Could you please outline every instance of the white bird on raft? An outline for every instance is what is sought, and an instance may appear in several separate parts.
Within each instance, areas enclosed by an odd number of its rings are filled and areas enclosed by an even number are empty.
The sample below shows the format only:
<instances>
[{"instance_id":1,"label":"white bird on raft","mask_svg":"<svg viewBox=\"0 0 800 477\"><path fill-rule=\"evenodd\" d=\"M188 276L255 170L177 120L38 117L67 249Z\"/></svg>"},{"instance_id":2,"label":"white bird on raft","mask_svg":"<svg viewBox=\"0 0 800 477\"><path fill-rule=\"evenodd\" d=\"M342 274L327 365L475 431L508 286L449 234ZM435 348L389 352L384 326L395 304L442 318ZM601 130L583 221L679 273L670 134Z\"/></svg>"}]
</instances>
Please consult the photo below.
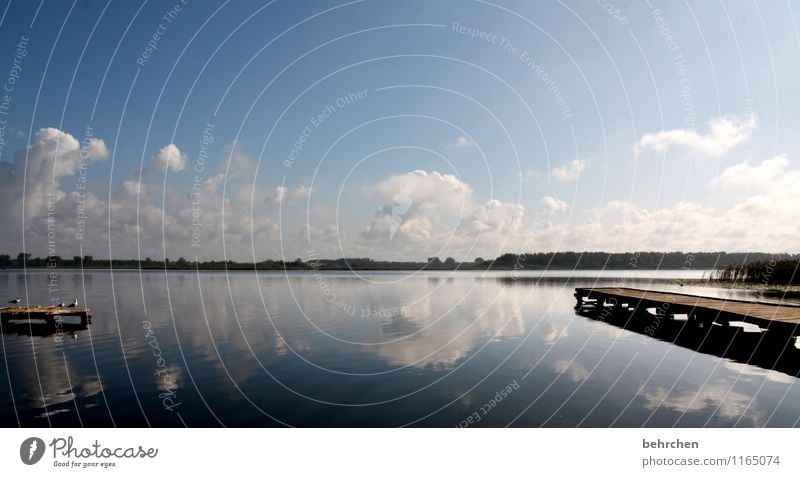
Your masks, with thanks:
<instances>
[{"instance_id":1,"label":"white bird on raft","mask_svg":"<svg viewBox=\"0 0 800 477\"><path fill-rule=\"evenodd\" d=\"M78 303L78 300L76 299L67 307L75 308L73 307L77 307Z\"/></svg>"},{"instance_id":2,"label":"white bird on raft","mask_svg":"<svg viewBox=\"0 0 800 477\"><path fill-rule=\"evenodd\" d=\"M19 297L18 297L13 300L11 300L7 303L14 304L19 304L21 301Z\"/></svg>"},{"instance_id":3,"label":"white bird on raft","mask_svg":"<svg viewBox=\"0 0 800 477\"><path fill-rule=\"evenodd\" d=\"M59 302L58 305L58 307L62 308L65 307L65 303L63 302Z\"/></svg>"}]
</instances>

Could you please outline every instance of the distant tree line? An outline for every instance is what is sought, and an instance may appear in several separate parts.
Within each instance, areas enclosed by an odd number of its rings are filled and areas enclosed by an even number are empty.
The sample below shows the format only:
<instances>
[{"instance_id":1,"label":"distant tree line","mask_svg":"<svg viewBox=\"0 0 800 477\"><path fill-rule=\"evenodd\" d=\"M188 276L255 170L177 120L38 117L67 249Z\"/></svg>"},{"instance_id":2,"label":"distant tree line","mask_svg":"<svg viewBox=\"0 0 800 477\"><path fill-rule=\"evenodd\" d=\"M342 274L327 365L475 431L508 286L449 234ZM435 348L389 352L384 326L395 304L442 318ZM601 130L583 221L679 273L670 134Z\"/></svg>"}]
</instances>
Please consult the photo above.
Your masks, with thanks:
<instances>
[{"instance_id":1,"label":"distant tree line","mask_svg":"<svg viewBox=\"0 0 800 477\"><path fill-rule=\"evenodd\" d=\"M14 259L11 255L0 255L0 268L78 268L101 269L115 268L149 269L258 270L486 270L543 270L547 269L566 270L578 269L589 270L613 269L618 270L715 270L715 278L737 280L749 280L766 270L765 264L775 263L769 276L774 280L784 280L788 270L800 259L800 255L776 255L764 253L685 252L640 252L618 253L596 252L541 252L519 254L507 253L493 259L476 258L472 261L459 262L450 256L442 260L438 257L430 257L425 262L403 261L383 261L366 258L317 259L305 261L299 258L290 261L278 260L266 260L258 262L211 261L195 262L181 257L176 260L147 258L143 260L129 259L102 260L87 256L75 256L70 259L54 256L32 258L29 253L18 253Z\"/></svg>"},{"instance_id":2,"label":"distant tree line","mask_svg":"<svg viewBox=\"0 0 800 477\"><path fill-rule=\"evenodd\" d=\"M79 267L83 264L93 264L94 260L92 256L88 255L84 256L73 256L71 260L54 255L43 258L38 257L32 258L30 253L24 253L20 252L14 260L10 255L4 254L0 254L0 268L22 268L23 266L32 267L41 267L72 266Z\"/></svg>"}]
</instances>

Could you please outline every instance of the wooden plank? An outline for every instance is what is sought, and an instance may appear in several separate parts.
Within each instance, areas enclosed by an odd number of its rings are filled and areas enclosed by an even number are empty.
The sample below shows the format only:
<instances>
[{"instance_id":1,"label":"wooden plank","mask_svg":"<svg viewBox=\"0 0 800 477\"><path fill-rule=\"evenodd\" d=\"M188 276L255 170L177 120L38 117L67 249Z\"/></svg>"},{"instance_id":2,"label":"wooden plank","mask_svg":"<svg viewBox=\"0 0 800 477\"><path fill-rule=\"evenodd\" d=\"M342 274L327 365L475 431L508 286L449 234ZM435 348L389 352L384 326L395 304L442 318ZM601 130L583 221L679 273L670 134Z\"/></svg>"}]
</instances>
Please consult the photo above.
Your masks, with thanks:
<instances>
[{"instance_id":1,"label":"wooden plank","mask_svg":"<svg viewBox=\"0 0 800 477\"><path fill-rule=\"evenodd\" d=\"M0 313L5 314L36 313L45 313L58 314L77 313L87 312L90 310L85 307L69 307L47 306L9 306L0 308Z\"/></svg>"},{"instance_id":2,"label":"wooden plank","mask_svg":"<svg viewBox=\"0 0 800 477\"><path fill-rule=\"evenodd\" d=\"M80 317L82 321L89 321L91 318L90 309L85 307L69 307L47 306L7 306L0 309L0 316L3 320L22 319L40 319L48 321L54 320L58 317Z\"/></svg>"}]
</instances>

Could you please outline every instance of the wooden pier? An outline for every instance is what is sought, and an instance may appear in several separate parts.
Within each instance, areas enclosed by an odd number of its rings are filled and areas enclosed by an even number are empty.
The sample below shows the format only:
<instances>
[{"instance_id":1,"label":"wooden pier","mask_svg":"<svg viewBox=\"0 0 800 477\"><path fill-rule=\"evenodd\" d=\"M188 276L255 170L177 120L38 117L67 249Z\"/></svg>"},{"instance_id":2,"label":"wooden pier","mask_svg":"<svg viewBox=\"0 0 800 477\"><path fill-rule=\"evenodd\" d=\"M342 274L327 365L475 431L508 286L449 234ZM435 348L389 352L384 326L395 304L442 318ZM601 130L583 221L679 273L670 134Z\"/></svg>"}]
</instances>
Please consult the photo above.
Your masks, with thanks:
<instances>
[{"instance_id":1,"label":"wooden pier","mask_svg":"<svg viewBox=\"0 0 800 477\"><path fill-rule=\"evenodd\" d=\"M586 318L698 352L786 374L793 377L800 376L800 333L795 322L800 315L800 307L795 306L709 298L677 293L670 293L621 288L580 288L575 290L575 296L578 300L577 314ZM746 328L736 325L736 321L759 325L758 329Z\"/></svg>"},{"instance_id":2,"label":"wooden pier","mask_svg":"<svg viewBox=\"0 0 800 477\"><path fill-rule=\"evenodd\" d=\"M81 324L86 324L91 323L91 316L89 308L82 307L35 306L34 306L7 306L0 309L0 320L5 323L11 320L43 320L49 323L61 322L66 317L79 317Z\"/></svg>"},{"instance_id":3,"label":"wooden pier","mask_svg":"<svg viewBox=\"0 0 800 477\"><path fill-rule=\"evenodd\" d=\"M665 319L672 319L677 315L687 315L688 321L703 324L729 325L733 322L742 322L756 325L765 330L776 330L796 337L800 323L800 306L706 297L686 294L627 288L607 287L609 288L576 288L574 295L577 301L576 308L581 308L587 305L593 306L598 313L627 312L642 312L648 309L654 309L653 316Z\"/></svg>"}]
</instances>

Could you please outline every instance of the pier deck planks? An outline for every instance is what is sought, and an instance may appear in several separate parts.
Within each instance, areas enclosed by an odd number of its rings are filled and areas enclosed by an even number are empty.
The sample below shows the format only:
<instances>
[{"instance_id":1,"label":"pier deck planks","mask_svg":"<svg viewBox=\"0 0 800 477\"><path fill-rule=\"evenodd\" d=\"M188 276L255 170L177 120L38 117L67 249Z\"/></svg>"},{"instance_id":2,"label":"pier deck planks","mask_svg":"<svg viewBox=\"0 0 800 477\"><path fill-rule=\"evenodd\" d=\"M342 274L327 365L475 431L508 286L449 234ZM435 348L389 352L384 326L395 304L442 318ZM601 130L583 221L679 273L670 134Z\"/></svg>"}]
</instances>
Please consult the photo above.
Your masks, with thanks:
<instances>
[{"instance_id":1,"label":"pier deck planks","mask_svg":"<svg viewBox=\"0 0 800 477\"><path fill-rule=\"evenodd\" d=\"M660 306L667 303L672 313L685 313L709 316L724 317L725 321L741 321L756 324L763 328L767 328L779 324L783 326L800 326L800 305L777 304L718 298L713 298L679 293L665 292L619 287L599 287L597 288L575 288L575 295L580 303L584 298L609 300L614 297L618 303L626 303L632 306Z\"/></svg>"}]
</instances>

